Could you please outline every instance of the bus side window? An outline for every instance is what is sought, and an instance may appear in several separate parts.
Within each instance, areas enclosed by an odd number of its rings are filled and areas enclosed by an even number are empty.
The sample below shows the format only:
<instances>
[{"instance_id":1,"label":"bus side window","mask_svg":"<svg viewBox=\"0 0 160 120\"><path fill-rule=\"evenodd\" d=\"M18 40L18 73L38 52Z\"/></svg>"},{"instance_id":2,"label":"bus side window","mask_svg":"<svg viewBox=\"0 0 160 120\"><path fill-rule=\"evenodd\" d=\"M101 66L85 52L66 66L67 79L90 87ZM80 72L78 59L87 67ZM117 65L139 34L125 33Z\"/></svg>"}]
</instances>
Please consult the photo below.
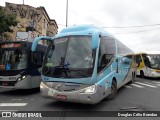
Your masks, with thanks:
<instances>
[{"instance_id":1,"label":"bus side window","mask_svg":"<svg viewBox=\"0 0 160 120\"><path fill-rule=\"evenodd\" d=\"M107 37L103 37L101 40L100 45L99 52L98 65L98 69L97 67L98 72L102 71L111 61L111 59L112 59L114 55L116 50L115 45L115 40L111 38Z\"/></svg>"},{"instance_id":2,"label":"bus side window","mask_svg":"<svg viewBox=\"0 0 160 120\"><path fill-rule=\"evenodd\" d=\"M149 56L145 55L142 55L144 62L146 66L151 68L151 65L149 60Z\"/></svg>"}]
</instances>

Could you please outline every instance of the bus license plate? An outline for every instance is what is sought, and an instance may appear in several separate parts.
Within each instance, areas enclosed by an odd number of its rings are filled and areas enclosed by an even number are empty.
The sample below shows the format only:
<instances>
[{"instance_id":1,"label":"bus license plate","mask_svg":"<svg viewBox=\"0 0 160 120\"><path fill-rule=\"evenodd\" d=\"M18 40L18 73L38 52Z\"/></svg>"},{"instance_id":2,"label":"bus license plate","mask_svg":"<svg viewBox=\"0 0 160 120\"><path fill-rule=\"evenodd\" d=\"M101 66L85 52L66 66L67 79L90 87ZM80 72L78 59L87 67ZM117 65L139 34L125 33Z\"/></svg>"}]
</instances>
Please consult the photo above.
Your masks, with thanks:
<instances>
[{"instance_id":1,"label":"bus license plate","mask_svg":"<svg viewBox=\"0 0 160 120\"><path fill-rule=\"evenodd\" d=\"M8 86L8 83L6 82L2 82L2 86Z\"/></svg>"},{"instance_id":2,"label":"bus license plate","mask_svg":"<svg viewBox=\"0 0 160 120\"><path fill-rule=\"evenodd\" d=\"M65 95L57 95L57 98L63 100L67 100L67 96Z\"/></svg>"}]
</instances>

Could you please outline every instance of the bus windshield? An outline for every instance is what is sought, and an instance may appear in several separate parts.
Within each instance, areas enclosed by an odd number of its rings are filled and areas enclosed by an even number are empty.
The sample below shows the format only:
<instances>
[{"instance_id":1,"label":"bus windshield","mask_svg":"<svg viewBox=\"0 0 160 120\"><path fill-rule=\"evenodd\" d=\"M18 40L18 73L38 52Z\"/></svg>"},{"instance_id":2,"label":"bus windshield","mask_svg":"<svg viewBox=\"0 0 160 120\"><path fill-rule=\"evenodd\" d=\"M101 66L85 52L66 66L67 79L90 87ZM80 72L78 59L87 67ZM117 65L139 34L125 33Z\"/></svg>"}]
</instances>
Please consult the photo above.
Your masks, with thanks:
<instances>
[{"instance_id":1,"label":"bus windshield","mask_svg":"<svg viewBox=\"0 0 160 120\"><path fill-rule=\"evenodd\" d=\"M95 53L91 46L91 36L70 36L68 37L58 38L54 40L54 44L50 44L47 51L44 61L43 67L42 74L46 76L56 77L56 78L60 77L65 78L75 78L88 77L92 75L94 63Z\"/></svg>"},{"instance_id":2,"label":"bus windshield","mask_svg":"<svg viewBox=\"0 0 160 120\"><path fill-rule=\"evenodd\" d=\"M153 69L159 69L160 71L160 55L147 55L148 61L149 59L150 67Z\"/></svg>"},{"instance_id":3,"label":"bus windshield","mask_svg":"<svg viewBox=\"0 0 160 120\"><path fill-rule=\"evenodd\" d=\"M0 70L16 70L25 69L27 66L27 54L25 53L26 52L18 49L14 49L16 50L1 50L0 53L0 59L1 57L0 62Z\"/></svg>"}]
</instances>

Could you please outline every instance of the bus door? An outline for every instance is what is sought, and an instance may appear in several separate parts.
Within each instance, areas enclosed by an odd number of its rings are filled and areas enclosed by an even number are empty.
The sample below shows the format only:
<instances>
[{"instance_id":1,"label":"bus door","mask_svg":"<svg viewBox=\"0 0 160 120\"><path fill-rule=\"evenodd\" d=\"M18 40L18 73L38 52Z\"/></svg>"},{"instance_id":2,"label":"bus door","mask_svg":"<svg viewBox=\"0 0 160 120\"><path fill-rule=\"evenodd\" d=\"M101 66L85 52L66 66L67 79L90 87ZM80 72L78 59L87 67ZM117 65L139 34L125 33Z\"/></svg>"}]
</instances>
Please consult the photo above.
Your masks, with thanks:
<instances>
[{"instance_id":1,"label":"bus door","mask_svg":"<svg viewBox=\"0 0 160 120\"><path fill-rule=\"evenodd\" d=\"M119 86L123 85L124 75L123 63L122 65L123 61L123 57L117 57L116 60L116 68L117 66L116 70L117 82L118 87Z\"/></svg>"},{"instance_id":2,"label":"bus door","mask_svg":"<svg viewBox=\"0 0 160 120\"><path fill-rule=\"evenodd\" d=\"M102 80L101 79L105 78L105 80L108 80L103 82L105 83L104 84L108 83L108 81L110 81L113 79L114 73L116 70L116 66L114 61L116 50L115 40L114 39L107 36L105 36L101 38L99 50L98 59L98 67L97 65L98 79ZM107 75L107 79L106 77Z\"/></svg>"},{"instance_id":3,"label":"bus door","mask_svg":"<svg viewBox=\"0 0 160 120\"><path fill-rule=\"evenodd\" d=\"M31 54L31 62L33 63L34 69L33 70L34 72L32 76L32 87L39 86L41 79L42 78L38 76L42 75L40 74L42 69L43 55L41 51L36 51L32 53Z\"/></svg>"},{"instance_id":4,"label":"bus door","mask_svg":"<svg viewBox=\"0 0 160 120\"><path fill-rule=\"evenodd\" d=\"M136 58L137 68L137 75L139 75L143 76L144 75L144 71L145 65L143 58L141 55L142 54L138 54L137 56L136 54Z\"/></svg>"}]
</instances>

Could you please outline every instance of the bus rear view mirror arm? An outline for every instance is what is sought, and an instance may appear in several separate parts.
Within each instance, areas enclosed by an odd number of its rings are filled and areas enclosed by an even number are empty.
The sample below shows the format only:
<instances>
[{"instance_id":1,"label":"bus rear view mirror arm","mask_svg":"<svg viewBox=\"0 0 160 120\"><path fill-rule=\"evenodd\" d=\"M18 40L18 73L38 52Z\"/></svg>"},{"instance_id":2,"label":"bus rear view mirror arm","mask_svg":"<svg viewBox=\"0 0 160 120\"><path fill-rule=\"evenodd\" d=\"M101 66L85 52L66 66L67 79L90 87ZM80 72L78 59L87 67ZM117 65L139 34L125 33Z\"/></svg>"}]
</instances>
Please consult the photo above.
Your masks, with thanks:
<instances>
[{"instance_id":1,"label":"bus rear view mirror arm","mask_svg":"<svg viewBox=\"0 0 160 120\"><path fill-rule=\"evenodd\" d=\"M92 38L92 49L94 49L98 48L99 43L101 35L101 33L96 31L94 33L93 31Z\"/></svg>"},{"instance_id":2,"label":"bus rear view mirror arm","mask_svg":"<svg viewBox=\"0 0 160 120\"><path fill-rule=\"evenodd\" d=\"M35 40L33 42L31 50L34 51L36 50L37 45L40 40L49 40L50 41L54 39L54 38L47 36L42 36L35 38Z\"/></svg>"}]
</instances>

